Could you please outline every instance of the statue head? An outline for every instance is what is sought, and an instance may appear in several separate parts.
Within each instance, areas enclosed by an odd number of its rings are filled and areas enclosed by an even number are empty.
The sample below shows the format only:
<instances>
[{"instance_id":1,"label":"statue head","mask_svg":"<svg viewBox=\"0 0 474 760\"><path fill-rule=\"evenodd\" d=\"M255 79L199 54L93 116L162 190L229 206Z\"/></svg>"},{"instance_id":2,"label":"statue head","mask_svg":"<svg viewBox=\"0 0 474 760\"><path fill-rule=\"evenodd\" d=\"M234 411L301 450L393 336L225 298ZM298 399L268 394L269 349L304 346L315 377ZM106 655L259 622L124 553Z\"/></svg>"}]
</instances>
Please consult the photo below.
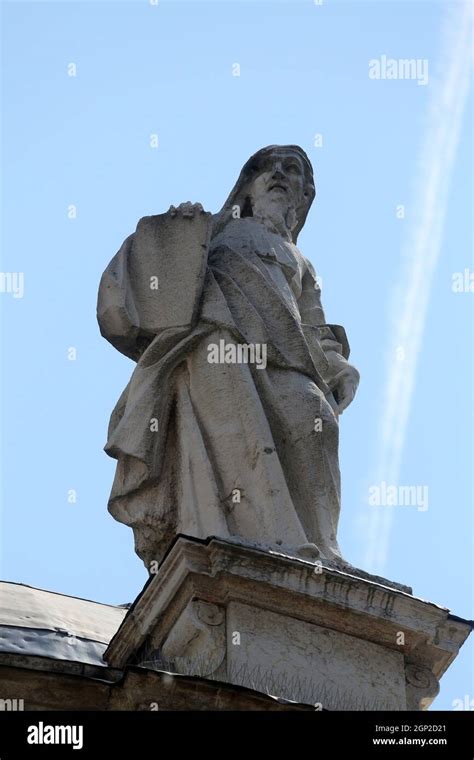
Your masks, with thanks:
<instances>
[{"instance_id":1,"label":"statue head","mask_svg":"<svg viewBox=\"0 0 474 760\"><path fill-rule=\"evenodd\" d=\"M307 155L299 146L290 145L282 146L272 145L260 150L246 162L235 185L221 211L215 216L214 233L221 231L229 221L236 218L253 217L274 220L282 217L294 243L304 223L315 194L315 190L312 167Z\"/></svg>"}]
</instances>

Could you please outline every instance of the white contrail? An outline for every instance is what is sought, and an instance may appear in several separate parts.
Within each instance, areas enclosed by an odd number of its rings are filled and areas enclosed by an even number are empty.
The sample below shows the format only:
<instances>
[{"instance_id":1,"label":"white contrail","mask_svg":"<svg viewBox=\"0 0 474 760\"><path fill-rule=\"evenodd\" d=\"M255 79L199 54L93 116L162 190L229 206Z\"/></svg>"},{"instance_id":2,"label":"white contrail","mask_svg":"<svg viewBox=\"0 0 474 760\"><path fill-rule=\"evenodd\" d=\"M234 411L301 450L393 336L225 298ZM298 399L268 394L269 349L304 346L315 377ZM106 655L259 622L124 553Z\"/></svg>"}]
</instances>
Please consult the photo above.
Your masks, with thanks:
<instances>
[{"instance_id":1,"label":"white contrail","mask_svg":"<svg viewBox=\"0 0 474 760\"><path fill-rule=\"evenodd\" d=\"M472 58L472 5L469 1L448 4L446 22L443 26L443 41L439 64L439 78L429 84L431 92L427 122L417 170L413 220L403 245L401 270L398 283L394 291L382 418L378 438L378 461L371 482L375 485L383 481L397 486L416 376L418 356L421 346L433 279L441 248L449 185L455 162L464 109L469 90ZM370 506L371 513L368 522L366 559L363 566L372 571L382 571L387 560L394 507ZM403 349L403 360L398 354L397 349Z\"/></svg>"}]
</instances>

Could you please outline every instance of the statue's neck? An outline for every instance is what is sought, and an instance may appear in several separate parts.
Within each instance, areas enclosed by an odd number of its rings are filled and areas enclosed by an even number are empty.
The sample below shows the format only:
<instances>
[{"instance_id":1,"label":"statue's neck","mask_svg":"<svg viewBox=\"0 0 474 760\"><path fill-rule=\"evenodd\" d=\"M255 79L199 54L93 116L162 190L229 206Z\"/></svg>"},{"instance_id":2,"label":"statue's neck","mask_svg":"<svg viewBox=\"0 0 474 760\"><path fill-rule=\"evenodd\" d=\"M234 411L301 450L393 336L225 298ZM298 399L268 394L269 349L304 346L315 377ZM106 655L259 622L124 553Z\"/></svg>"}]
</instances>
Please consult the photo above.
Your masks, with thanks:
<instances>
[{"instance_id":1,"label":"statue's neck","mask_svg":"<svg viewBox=\"0 0 474 760\"><path fill-rule=\"evenodd\" d=\"M269 213L267 210L265 214L254 213L253 218L273 233L281 236L285 241L292 242L292 238L291 231L288 226L286 217L280 213Z\"/></svg>"}]
</instances>

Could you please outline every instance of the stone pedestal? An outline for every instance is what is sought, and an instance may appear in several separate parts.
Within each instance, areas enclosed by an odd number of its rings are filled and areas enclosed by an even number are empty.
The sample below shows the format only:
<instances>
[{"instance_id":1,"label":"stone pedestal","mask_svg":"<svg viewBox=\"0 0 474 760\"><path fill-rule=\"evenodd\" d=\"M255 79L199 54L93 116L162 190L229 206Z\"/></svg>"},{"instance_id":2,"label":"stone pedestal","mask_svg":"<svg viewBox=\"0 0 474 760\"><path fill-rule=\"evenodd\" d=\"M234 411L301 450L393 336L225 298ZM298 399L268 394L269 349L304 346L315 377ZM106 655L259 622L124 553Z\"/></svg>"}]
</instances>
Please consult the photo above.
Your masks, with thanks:
<instances>
[{"instance_id":1,"label":"stone pedestal","mask_svg":"<svg viewBox=\"0 0 474 760\"><path fill-rule=\"evenodd\" d=\"M416 598L397 587L344 572L335 568L215 538L203 541L179 536L156 573L152 576L128 613L103 656L111 667L123 668L131 664L242 685L284 700L313 704L316 709L343 710L425 710L439 691L439 680L472 630L469 622L453 616L446 609Z\"/></svg>"}]
</instances>

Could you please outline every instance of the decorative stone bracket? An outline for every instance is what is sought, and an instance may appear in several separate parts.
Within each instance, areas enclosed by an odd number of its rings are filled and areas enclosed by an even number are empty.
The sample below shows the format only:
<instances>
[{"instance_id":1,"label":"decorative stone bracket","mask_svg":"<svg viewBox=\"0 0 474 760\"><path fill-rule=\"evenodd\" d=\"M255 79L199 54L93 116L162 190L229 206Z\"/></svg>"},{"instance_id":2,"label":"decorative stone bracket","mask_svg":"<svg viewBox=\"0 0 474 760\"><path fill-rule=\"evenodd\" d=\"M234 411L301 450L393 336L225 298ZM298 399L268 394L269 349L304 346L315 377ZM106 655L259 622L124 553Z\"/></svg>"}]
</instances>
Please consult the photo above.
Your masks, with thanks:
<instances>
[{"instance_id":1,"label":"decorative stone bracket","mask_svg":"<svg viewBox=\"0 0 474 760\"><path fill-rule=\"evenodd\" d=\"M406 662L405 669L407 710L423 710L427 709L440 690L440 685L438 680L431 670L427 667L421 664L412 662Z\"/></svg>"},{"instance_id":2,"label":"decorative stone bracket","mask_svg":"<svg viewBox=\"0 0 474 760\"><path fill-rule=\"evenodd\" d=\"M160 655L162 660L173 664L177 672L188 675L209 676L217 670L224 660L226 650L225 641L225 609L219 606L197 599L193 599L188 604L176 621L160 648Z\"/></svg>"}]
</instances>

